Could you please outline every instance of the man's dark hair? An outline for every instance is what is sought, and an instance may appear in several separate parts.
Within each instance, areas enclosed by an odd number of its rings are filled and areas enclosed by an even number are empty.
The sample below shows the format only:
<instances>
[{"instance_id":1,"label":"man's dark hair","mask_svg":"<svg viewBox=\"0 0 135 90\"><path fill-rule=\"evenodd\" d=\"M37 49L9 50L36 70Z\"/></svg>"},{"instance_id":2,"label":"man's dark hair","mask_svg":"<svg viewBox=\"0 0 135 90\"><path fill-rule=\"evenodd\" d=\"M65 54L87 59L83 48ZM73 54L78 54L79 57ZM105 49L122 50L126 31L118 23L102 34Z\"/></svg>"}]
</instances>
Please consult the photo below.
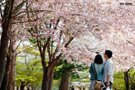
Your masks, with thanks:
<instances>
[{"instance_id":1,"label":"man's dark hair","mask_svg":"<svg viewBox=\"0 0 135 90\"><path fill-rule=\"evenodd\" d=\"M111 58L113 53L112 52L111 50L105 50L105 54L110 58Z\"/></svg>"},{"instance_id":2,"label":"man's dark hair","mask_svg":"<svg viewBox=\"0 0 135 90\"><path fill-rule=\"evenodd\" d=\"M102 64L103 62L102 56L98 54L98 55L95 56L95 58L94 63L98 64Z\"/></svg>"}]
</instances>

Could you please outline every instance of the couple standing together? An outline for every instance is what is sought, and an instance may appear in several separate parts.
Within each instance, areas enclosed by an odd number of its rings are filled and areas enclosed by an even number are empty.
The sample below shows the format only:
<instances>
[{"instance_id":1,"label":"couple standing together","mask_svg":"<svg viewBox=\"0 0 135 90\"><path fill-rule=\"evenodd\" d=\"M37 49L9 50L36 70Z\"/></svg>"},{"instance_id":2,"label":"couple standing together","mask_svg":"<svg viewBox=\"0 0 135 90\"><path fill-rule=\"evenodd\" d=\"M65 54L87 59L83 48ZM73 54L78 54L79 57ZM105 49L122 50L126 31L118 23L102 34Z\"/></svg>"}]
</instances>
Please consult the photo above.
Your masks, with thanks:
<instances>
[{"instance_id":1,"label":"couple standing together","mask_svg":"<svg viewBox=\"0 0 135 90\"><path fill-rule=\"evenodd\" d=\"M107 59L103 62L102 56L98 54L98 56L97 54L94 61L95 62L91 64L89 71L91 75L91 79L90 77L91 81L90 90L95 90L95 84L97 80L102 82L101 87L102 88L98 90L106 90L107 87L111 89L111 86L113 82L113 61L111 59L112 55L112 51L108 50L106 50L104 54L104 58Z\"/></svg>"}]
</instances>

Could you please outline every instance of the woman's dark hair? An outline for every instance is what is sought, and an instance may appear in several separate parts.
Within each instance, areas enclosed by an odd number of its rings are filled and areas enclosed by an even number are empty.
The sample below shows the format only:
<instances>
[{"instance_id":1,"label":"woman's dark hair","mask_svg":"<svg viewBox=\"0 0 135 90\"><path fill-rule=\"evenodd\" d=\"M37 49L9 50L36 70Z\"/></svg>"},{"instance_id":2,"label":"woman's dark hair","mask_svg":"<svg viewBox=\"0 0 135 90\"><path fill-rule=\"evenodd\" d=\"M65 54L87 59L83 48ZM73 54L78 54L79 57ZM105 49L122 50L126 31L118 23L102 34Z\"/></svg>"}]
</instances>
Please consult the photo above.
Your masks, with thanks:
<instances>
[{"instance_id":1,"label":"woman's dark hair","mask_svg":"<svg viewBox=\"0 0 135 90\"><path fill-rule=\"evenodd\" d=\"M111 53L113 52L109 50L105 50L105 54L110 58L111 58L113 53Z\"/></svg>"},{"instance_id":2,"label":"woman's dark hair","mask_svg":"<svg viewBox=\"0 0 135 90\"><path fill-rule=\"evenodd\" d=\"M94 63L98 64L102 64L103 62L102 56L98 54L98 55L95 56L95 58Z\"/></svg>"}]
</instances>

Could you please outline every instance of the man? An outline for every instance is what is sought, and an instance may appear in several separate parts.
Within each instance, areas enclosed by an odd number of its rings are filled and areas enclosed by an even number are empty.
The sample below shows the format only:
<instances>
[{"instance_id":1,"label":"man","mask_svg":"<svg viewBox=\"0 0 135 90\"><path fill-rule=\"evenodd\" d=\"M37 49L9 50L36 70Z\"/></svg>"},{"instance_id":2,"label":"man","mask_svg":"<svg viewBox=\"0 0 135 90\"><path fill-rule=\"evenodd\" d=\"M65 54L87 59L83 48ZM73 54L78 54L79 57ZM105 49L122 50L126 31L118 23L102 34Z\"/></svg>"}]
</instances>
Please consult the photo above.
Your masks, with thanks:
<instances>
[{"instance_id":1,"label":"man","mask_svg":"<svg viewBox=\"0 0 135 90\"><path fill-rule=\"evenodd\" d=\"M106 60L105 59L104 64L105 72L103 76L103 80L106 86L106 87L110 87L111 90L111 86L113 82L113 70L114 72L113 67L113 61L111 59L113 53L111 52L113 51L107 50L106 49L104 56ZM102 90L106 90L106 88L105 88Z\"/></svg>"}]
</instances>

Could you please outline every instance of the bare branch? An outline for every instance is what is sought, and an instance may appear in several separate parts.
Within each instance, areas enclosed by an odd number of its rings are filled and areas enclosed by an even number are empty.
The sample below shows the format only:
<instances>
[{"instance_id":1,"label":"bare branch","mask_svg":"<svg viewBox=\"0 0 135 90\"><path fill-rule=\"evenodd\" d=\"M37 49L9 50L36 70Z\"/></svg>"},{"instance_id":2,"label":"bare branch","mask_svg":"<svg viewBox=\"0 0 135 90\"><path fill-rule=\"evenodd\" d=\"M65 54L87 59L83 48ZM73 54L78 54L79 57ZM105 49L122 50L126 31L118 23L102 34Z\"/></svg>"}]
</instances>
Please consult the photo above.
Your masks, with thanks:
<instances>
[{"instance_id":1,"label":"bare branch","mask_svg":"<svg viewBox=\"0 0 135 90\"><path fill-rule=\"evenodd\" d=\"M45 55L45 51L47 47L49 44L51 37L49 37L43 47L43 52Z\"/></svg>"},{"instance_id":2,"label":"bare branch","mask_svg":"<svg viewBox=\"0 0 135 90\"><path fill-rule=\"evenodd\" d=\"M33 10L27 11L28 10L20 12L13 16L11 17L15 17L19 15L24 13L24 14L28 13L37 12L42 12L49 13L53 11L49 10Z\"/></svg>"},{"instance_id":3,"label":"bare branch","mask_svg":"<svg viewBox=\"0 0 135 90\"><path fill-rule=\"evenodd\" d=\"M60 17L59 19L58 17L56 25L54 28L56 30L58 25L60 21Z\"/></svg>"},{"instance_id":4,"label":"bare branch","mask_svg":"<svg viewBox=\"0 0 135 90\"><path fill-rule=\"evenodd\" d=\"M51 61L53 58L52 54L53 56L53 42L54 42L52 38L51 50Z\"/></svg>"},{"instance_id":5,"label":"bare branch","mask_svg":"<svg viewBox=\"0 0 135 90\"><path fill-rule=\"evenodd\" d=\"M71 14L69 15L76 16L81 16L81 14Z\"/></svg>"},{"instance_id":6,"label":"bare branch","mask_svg":"<svg viewBox=\"0 0 135 90\"><path fill-rule=\"evenodd\" d=\"M49 63L50 65L53 64L55 66L59 63L61 59L60 59L62 55L62 53L60 53L53 61Z\"/></svg>"},{"instance_id":7,"label":"bare branch","mask_svg":"<svg viewBox=\"0 0 135 90\"><path fill-rule=\"evenodd\" d=\"M15 50L16 51L20 45L22 41L22 39L19 44L17 46Z\"/></svg>"},{"instance_id":8,"label":"bare branch","mask_svg":"<svg viewBox=\"0 0 135 90\"><path fill-rule=\"evenodd\" d=\"M74 38L75 37L70 37L69 41L65 44L65 47L67 47L71 42Z\"/></svg>"},{"instance_id":9,"label":"bare branch","mask_svg":"<svg viewBox=\"0 0 135 90\"><path fill-rule=\"evenodd\" d=\"M41 42L41 41L37 39L37 45L41 54L43 53L42 50L41 45L42 47Z\"/></svg>"},{"instance_id":10,"label":"bare branch","mask_svg":"<svg viewBox=\"0 0 135 90\"><path fill-rule=\"evenodd\" d=\"M49 58L49 62L51 62L51 57L50 46L50 42L47 47L47 50Z\"/></svg>"},{"instance_id":11,"label":"bare branch","mask_svg":"<svg viewBox=\"0 0 135 90\"><path fill-rule=\"evenodd\" d=\"M60 33L59 40L58 44L53 54L52 55L52 59L54 59L57 52L58 52L59 48L59 46L58 46L61 40L61 39L63 32L61 31Z\"/></svg>"},{"instance_id":12,"label":"bare branch","mask_svg":"<svg viewBox=\"0 0 135 90\"><path fill-rule=\"evenodd\" d=\"M62 53L60 53L53 61L48 64L53 64L55 66L59 63L61 59L60 59L62 55ZM65 45L65 47L69 47L68 46L74 38L72 37L71 36L69 40Z\"/></svg>"},{"instance_id":13,"label":"bare branch","mask_svg":"<svg viewBox=\"0 0 135 90\"><path fill-rule=\"evenodd\" d=\"M133 42L132 42L128 40L126 40L128 43L133 45L134 47L135 45Z\"/></svg>"},{"instance_id":14,"label":"bare branch","mask_svg":"<svg viewBox=\"0 0 135 90\"><path fill-rule=\"evenodd\" d=\"M28 12L28 6L29 8L28 4L28 0L26 0L26 10L28 21L31 20Z\"/></svg>"},{"instance_id":15,"label":"bare branch","mask_svg":"<svg viewBox=\"0 0 135 90\"><path fill-rule=\"evenodd\" d=\"M42 50L42 46L41 39L40 41L38 37L39 37L38 35L37 40L37 45L39 49L41 56L43 52ZM37 29L37 25L34 27L36 31L35 33L38 33Z\"/></svg>"},{"instance_id":16,"label":"bare branch","mask_svg":"<svg viewBox=\"0 0 135 90\"><path fill-rule=\"evenodd\" d=\"M32 22L36 22L34 21L40 20L40 18L36 18L36 19L29 21L30 20L26 21L24 21L20 22L22 21L18 22L13 22L13 24L20 23Z\"/></svg>"},{"instance_id":17,"label":"bare branch","mask_svg":"<svg viewBox=\"0 0 135 90\"><path fill-rule=\"evenodd\" d=\"M1 6L2 8L2 6L0 4L0 10L1 20L2 20L3 15L2 12Z\"/></svg>"},{"instance_id":18,"label":"bare branch","mask_svg":"<svg viewBox=\"0 0 135 90\"><path fill-rule=\"evenodd\" d=\"M18 54L25 50L32 48L34 47L27 47L31 45L28 45L26 46L22 49L21 49L16 53ZM35 46L37 44L32 45Z\"/></svg>"},{"instance_id":19,"label":"bare branch","mask_svg":"<svg viewBox=\"0 0 135 90\"><path fill-rule=\"evenodd\" d=\"M12 13L12 17L19 12L21 8L22 8L26 1L23 0L17 7L16 5L16 9L15 7Z\"/></svg>"}]
</instances>

